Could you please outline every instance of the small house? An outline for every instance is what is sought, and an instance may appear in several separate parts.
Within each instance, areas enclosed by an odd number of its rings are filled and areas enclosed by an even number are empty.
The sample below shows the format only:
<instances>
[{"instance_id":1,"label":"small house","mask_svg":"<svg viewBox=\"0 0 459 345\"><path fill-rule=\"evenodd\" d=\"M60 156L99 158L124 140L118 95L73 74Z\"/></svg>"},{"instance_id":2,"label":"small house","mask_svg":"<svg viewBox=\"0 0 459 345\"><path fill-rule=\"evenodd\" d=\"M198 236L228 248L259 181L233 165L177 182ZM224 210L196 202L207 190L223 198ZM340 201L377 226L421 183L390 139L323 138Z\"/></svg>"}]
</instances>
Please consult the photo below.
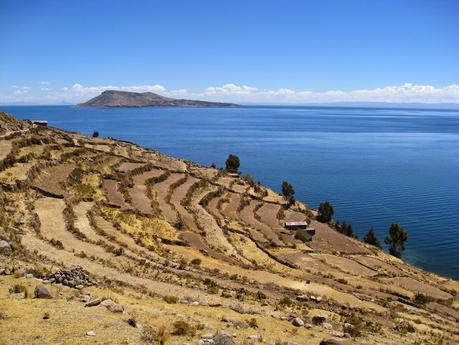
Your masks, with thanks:
<instances>
[{"instance_id":1,"label":"small house","mask_svg":"<svg viewBox=\"0 0 459 345\"><path fill-rule=\"evenodd\" d=\"M238 173L232 173L230 172L226 174L230 177L237 178L240 176Z\"/></svg>"},{"instance_id":2,"label":"small house","mask_svg":"<svg viewBox=\"0 0 459 345\"><path fill-rule=\"evenodd\" d=\"M36 126L46 126L44 127L48 126L48 121L44 120L32 120L31 123Z\"/></svg>"},{"instance_id":3,"label":"small house","mask_svg":"<svg viewBox=\"0 0 459 345\"><path fill-rule=\"evenodd\" d=\"M309 227L307 222L305 221L290 221L292 222L286 221L284 225L285 228L289 230L293 230L295 231L300 230L304 230L313 237L315 234L315 228Z\"/></svg>"}]
</instances>

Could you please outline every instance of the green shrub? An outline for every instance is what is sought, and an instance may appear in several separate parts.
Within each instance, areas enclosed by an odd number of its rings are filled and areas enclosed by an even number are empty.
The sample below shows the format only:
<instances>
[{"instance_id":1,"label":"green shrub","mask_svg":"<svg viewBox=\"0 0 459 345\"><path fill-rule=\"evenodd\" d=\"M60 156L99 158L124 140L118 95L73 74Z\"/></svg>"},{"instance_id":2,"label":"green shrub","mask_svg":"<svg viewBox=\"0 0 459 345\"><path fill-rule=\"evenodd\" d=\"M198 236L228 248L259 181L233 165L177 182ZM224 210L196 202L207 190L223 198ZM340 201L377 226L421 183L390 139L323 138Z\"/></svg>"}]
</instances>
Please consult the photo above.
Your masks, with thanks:
<instances>
[{"instance_id":1,"label":"green shrub","mask_svg":"<svg viewBox=\"0 0 459 345\"><path fill-rule=\"evenodd\" d=\"M26 287L20 284L16 284L9 288L9 293L24 293L24 294L27 299L28 295L28 291Z\"/></svg>"},{"instance_id":2,"label":"green shrub","mask_svg":"<svg viewBox=\"0 0 459 345\"><path fill-rule=\"evenodd\" d=\"M163 297L163 300L169 304L176 304L179 300L180 299L176 296L175 296L168 295Z\"/></svg>"},{"instance_id":3,"label":"green shrub","mask_svg":"<svg viewBox=\"0 0 459 345\"><path fill-rule=\"evenodd\" d=\"M173 326L174 328L174 332L173 330L172 334L177 335L183 336L187 335L194 336L195 332L196 332L195 328L185 321L181 320L174 322Z\"/></svg>"}]
</instances>

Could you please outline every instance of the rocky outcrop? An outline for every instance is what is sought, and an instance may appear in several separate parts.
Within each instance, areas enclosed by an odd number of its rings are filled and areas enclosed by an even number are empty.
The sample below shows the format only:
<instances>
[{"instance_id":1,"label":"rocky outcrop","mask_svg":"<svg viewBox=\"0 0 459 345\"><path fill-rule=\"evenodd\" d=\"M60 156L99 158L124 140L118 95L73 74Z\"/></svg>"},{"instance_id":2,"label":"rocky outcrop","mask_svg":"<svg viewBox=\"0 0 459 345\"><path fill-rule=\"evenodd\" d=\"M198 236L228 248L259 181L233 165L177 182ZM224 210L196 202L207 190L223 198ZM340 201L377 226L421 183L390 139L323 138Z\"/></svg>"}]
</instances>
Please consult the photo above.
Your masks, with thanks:
<instances>
[{"instance_id":1,"label":"rocky outcrop","mask_svg":"<svg viewBox=\"0 0 459 345\"><path fill-rule=\"evenodd\" d=\"M91 286L96 283L89 277L84 269L80 266L74 266L69 269L60 269L55 272L48 277L48 282L53 283L59 283L63 285L71 287L80 289L86 286Z\"/></svg>"}]
</instances>

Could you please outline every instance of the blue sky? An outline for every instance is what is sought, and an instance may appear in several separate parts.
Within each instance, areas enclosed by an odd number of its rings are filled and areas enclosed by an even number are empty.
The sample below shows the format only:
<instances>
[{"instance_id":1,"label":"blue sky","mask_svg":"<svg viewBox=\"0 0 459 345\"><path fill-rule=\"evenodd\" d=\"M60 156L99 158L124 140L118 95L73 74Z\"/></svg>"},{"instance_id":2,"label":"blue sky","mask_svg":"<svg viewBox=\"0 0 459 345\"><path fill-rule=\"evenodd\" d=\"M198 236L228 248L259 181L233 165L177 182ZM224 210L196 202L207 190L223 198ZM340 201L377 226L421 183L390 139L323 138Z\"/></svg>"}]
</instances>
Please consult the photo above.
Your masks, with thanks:
<instances>
[{"instance_id":1,"label":"blue sky","mask_svg":"<svg viewBox=\"0 0 459 345\"><path fill-rule=\"evenodd\" d=\"M0 103L73 103L89 98L107 87L138 91L154 91L170 96L266 103L301 103L335 101L442 102L459 102L459 1L452 0L320 1L269 0L147 1L134 0L116 1L44 1L0 0Z\"/></svg>"}]
</instances>

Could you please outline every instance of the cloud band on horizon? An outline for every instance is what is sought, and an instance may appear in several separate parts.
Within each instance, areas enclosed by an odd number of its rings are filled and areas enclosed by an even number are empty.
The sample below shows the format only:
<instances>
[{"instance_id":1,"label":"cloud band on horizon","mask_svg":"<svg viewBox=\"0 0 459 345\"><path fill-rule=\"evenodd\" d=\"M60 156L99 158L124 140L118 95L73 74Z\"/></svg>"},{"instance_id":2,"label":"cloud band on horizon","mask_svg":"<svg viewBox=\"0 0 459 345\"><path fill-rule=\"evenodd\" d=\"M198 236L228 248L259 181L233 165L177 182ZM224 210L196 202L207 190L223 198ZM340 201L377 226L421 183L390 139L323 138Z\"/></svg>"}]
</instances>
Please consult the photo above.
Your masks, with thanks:
<instances>
[{"instance_id":1,"label":"cloud band on horizon","mask_svg":"<svg viewBox=\"0 0 459 345\"><path fill-rule=\"evenodd\" d=\"M303 104L326 103L368 103L372 102L395 103L424 103L428 104L443 103L459 103L459 85L455 84L442 87L435 87L431 85L423 85L407 83L397 86L388 86L371 89L360 89L348 91L339 90L319 91L312 91L308 90L300 91L284 88L275 90L261 89L255 87L230 83L220 86L209 87L200 92L188 91L187 89L169 90L161 84L122 86L105 85L93 86L86 86L76 83L69 87L59 89L47 88L39 88L34 93L34 88L23 86L19 89L27 92L17 92L18 87L14 85L12 94L0 96L0 103L7 104L42 104L71 103L79 103L99 94L105 90L118 90L134 92L154 92L168 97L239 103L244 104Z\"/></svg>"}]
</instances>

